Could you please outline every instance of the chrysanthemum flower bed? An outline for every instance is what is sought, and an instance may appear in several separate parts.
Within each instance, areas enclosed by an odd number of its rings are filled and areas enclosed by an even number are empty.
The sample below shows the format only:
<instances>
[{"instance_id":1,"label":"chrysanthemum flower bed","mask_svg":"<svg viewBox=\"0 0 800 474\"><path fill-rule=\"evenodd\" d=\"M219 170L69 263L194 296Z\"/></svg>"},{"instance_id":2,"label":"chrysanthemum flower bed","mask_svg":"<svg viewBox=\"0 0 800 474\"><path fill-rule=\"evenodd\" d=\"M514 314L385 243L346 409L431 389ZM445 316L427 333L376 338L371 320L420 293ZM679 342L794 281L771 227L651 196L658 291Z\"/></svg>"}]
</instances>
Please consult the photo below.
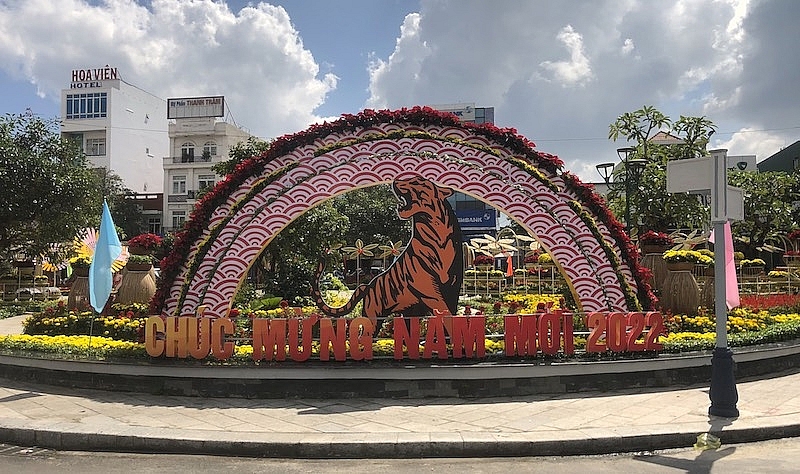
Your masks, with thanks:
<instances>
[{"instance_id":1,"label":"chrysanthemum flower bed","mask_svg":"<svg viewBox=\"0 0 800 474\"><path fill-rule=\"evenodd\" d=\"M116 306L114 316L92 318L91 310L67 310L63 304L55 304L25 320L25 335L0 336L0 352L18 354L37 354L63 358L148 359L142 342L142 328L147 317L147 308L143 305ZM735 347L779 342L800 338L800 295L751 295L742 298L742 306L730 312L728 318L729 345ZM504 352L504 318L506 314L534 313L543 306L559 310L564 303L560 295L533 295L507 294L502 299L490 300L482 297L463 301L458 313L473 314L479 310L486 316L486 356L501 356ZM713 349L715 344L715 327L713 315L702 311L697 317L664 314L668 334L660 338L665 353L673 353ZM237 320L237 344L235 355L225 363L252 363L252 346L246 342L251 336L251 322L253 318L305 317L317 311L312 305L299 308L285 307L275 309L251 311L245 307L235 309L232 314ZM391 357L394 353L394 342L391 338L393 321L389 318L385 321L373 344L374 357ZM575 314L575 345L578 352L585 347L585 318ZM345 302L349 295L329 295L330 303L335 306ZM312 345L312 357L319 357L319 343L315 340ZM92 326L91 349L88 333ZM425 326L422 320L421 331L425 335ZM360 312L360 306L354 312Z\"/></svg>"}]
</instances>

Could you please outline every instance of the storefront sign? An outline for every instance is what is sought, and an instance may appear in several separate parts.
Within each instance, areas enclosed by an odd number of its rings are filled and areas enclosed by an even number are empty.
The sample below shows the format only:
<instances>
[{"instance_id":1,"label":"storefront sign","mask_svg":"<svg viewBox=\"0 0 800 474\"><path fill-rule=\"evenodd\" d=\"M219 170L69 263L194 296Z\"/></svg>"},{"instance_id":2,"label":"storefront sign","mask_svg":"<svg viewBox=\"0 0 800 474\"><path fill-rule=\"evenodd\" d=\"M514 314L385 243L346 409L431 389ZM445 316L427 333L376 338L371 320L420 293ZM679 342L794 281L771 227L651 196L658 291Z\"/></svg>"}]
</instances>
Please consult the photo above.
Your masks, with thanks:
<instances>
[{"instance_id":1,"label":"storefront sign","mask_svg":"<svg viewBox=\"0 0 800 474\"><path fill-rule=\"evenodd\" d=\"M167 119L186 118L217 117L224 116L224 96L208 97L180 98L167 99Z\"/></svg>"}]
</instances>

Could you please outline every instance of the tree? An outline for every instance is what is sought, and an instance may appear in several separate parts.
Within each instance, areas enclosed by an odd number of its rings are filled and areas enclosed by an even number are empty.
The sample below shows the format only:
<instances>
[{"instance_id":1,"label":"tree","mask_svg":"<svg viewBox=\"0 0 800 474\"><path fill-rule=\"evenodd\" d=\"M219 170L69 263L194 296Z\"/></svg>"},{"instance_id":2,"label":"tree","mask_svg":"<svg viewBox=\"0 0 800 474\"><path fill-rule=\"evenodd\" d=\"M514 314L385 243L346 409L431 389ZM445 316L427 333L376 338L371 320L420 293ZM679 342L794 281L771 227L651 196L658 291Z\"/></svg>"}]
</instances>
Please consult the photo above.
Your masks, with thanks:
<instances>
[{"instance_id":1,"label":"tree","mask_svg":"<svg viewBox=\"0 0 800 474\"><path fill-rule=\"evenodd\" d=\"M267 264L263 266L267 273L266 291L292 301L297 297L307 295L320 256L325 249L330 248L332 244L340 240L347 227L348 218L338 213L328 201L306 212L279 233L265 249L259 260Z\"/></svg>"},{"instance_id":2,"label":"tree","mask_svg":"<svg viewBox=\"0 0 800 474\"><path fill-rule=\"evenodd\" d=\"M30 259L46 252L52 243L71 241L80 230L99 221L101 206L97 176L88 166L85 156L76 144L59 136L56 121L44 121L30 113L19 115L8 114L0 119L0 204L0 258L6 263L15 252L24 252Z\"/></svg>"},{"instance_id":3,"label":"tree","mask_svg":"<svg viewBox=\"0 0 800 474\"><path fill-rule=\"evenodd\" d=\"M106 170L102 175L102 194L107 200L115 224L120 231L120 239L126 239L144 233L148 229L141 208L133 198L137 194L125 186L121 177L115 173Z\"/></svg>"},{"instance_id":4,"label":"tree","mask_svg":"<svg viewBox=\"0 0 800 474\"><path fill-rule=\"evenodd\" d=\"M407 243L410 236L411 225L409 221L400 219L397 214L397 200L389 185L380 185L352 191L337 197L333 201L333 206L340 213L348 217L350 222L349 229L342 235L344 242L351 244L360 239L369 243L387 244L401 240Z\"/></svg>"},{"instance_id":5,"label":"tree","mask_svg":"<svg viewBox=\"0 0 800 474\"><path fill-rule=\"evenodd\" d=\"M683 193L671 194L666 192L666 163L673 159L682 159L707 154L705 147L714 129L713 123L705 117L682 117L673 124L671 119L651 106L645 106L639 110L622 114L609 127L609 138L615 141L620 137L635 141L635 151L628 159L640 158L646 160L646 165L636 186L632 190L630 197L625 194L625 165L616 167L608 195L610 209L617 215L621 215L626 206L626 200L630 199L632 222L631 233L638 233L648 230L665 231L682 228L702 228L708 225L708 210L697 197ZM660 145L649 142L651 138L663 128L681 137L685 143L680 145Z\"/></svg>"},{"instance_id":6,"label":"tree","mask_svg":"<svg viewBox=\"0 0 800 474\"><path fill-rule=\"evenodd\" d=\"M219 175L224 176L233 172L238 164L252 157L259 155L271 147L272 140L264 140L250 135L247 140L238 143L229 149L229 159L225 161L217 163L212 166L212 171Z\"/></svg>"},{"instance_id":7,"label":"tree","mask_svg":"<svg viewBox=\"0 0 800 474\"><path fill-rule=\"evenodd\" d=\"M755 258L761 253L766 243L783 249L785 244L784 238L791 230L798 227L797 212L794 208L794 203L800 200L800 174L780 172L751 172L734 170L728 172L728 181L730 185L742 188L744 195L744 221L732 221L732 231L736 243L748 258Z\"/></svg>"}]
</instances>

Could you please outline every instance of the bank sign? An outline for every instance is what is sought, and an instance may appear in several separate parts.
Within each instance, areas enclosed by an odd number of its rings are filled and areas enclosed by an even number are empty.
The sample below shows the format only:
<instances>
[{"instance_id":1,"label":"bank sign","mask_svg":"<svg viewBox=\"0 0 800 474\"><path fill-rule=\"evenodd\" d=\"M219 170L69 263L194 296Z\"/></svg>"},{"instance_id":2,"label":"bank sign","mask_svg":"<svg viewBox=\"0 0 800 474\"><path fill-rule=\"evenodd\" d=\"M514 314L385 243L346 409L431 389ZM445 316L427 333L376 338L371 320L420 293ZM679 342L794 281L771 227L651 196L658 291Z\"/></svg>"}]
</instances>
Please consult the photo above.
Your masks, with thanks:
<instances>
[{"instance_id":1,"label":"bank sign","mask_svg":"<svg viewBox=\"0 0 800 474\"><path fill-rule=\"evenodd\" d=\"M497 221L496 216L496 211L492 209L487 209L483 210L460 210L456 211L456 216L459 224L462 229L475 228L496 228Z\"/></svg>"}]
</instances>

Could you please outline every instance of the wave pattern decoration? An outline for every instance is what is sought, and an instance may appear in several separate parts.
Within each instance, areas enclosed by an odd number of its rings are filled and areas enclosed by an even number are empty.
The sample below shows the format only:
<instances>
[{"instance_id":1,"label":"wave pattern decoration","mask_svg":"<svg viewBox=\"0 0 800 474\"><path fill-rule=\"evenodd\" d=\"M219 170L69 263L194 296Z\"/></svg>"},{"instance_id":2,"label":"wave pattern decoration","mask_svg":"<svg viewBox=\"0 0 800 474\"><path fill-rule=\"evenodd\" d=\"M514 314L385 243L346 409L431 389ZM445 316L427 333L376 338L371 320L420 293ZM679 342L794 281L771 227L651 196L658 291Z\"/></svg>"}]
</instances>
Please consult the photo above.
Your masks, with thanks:
<instances>
[{"instance_id":1,"label":"wave pattern decoration","mask_svg":"<svg viewBox=\"0 0 800 474\"><path fill-rule=\"evenodd\" d=\"M212 224L225 227L217 233L191 278L176 280L165 302L165 313L193 314L198 304L207 305L208 314L220 316L227 314L233 296L249 266L273 237L301 214L318 203L354 188L389 182L400 175L417 174L483 200L506 213L529 230L551 253L570 284L583 311L627 310L625 294L619 283L620 275L635 289L635 282L627 265L617 268L608 258L586 222L567 203L578 198L567 191L561 178L540 168L536 174L522 169L507 158L514 158L513 151L460 127L412 126L391 123L378 124L346 133L333 133L264 164L260 175L246 179L212 215ZM260 180L283 169L283 175L273 183L254 193ZM594 230L611 242L611 232L597 219ZM396 139L372 139L375 135L386 134L404 130L404 137ZM314 156L322 146L332 147L331 151ZM187 278L189 268L184 264L182 276ZM621 262L620 249L611 247ZM419 138L414 138L414 131L422 132ZM191 281L187 289L182 281ZM193 245L196 253L200 243Z\"/></svg>"}]
</instances>

